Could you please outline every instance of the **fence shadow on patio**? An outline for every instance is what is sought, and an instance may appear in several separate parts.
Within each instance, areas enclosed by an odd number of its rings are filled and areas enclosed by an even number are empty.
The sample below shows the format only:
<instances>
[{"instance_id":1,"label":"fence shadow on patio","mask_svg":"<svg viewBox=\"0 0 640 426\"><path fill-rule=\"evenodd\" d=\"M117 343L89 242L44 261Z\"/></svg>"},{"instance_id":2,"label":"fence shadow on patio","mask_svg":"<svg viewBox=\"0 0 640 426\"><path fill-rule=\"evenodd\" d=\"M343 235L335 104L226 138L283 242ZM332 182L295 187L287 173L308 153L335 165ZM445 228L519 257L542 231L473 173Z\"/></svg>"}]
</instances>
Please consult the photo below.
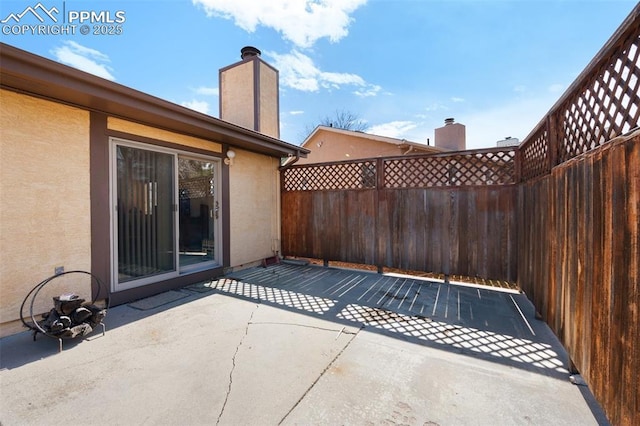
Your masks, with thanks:
<instances>
[{"instance_id":1,"label":"fence shadow on patio","mask_svg":"<svg viewBox=\"0 0 640 426\"><path fill-rule=\"evenodd\" d=\"M316 266L299 266L283 264L264 268L252 268L236 272L215 280L187 287L196 291L212 291L336 322L345 326L359 326L367 330L414 343L499 363L568 381L567 357L560 344L545 324L534 319L533 308L524 295L514 291L503 291L475 286L466 286L429 281L416 277L406 277Z\"/></svg>"}]
</instances>

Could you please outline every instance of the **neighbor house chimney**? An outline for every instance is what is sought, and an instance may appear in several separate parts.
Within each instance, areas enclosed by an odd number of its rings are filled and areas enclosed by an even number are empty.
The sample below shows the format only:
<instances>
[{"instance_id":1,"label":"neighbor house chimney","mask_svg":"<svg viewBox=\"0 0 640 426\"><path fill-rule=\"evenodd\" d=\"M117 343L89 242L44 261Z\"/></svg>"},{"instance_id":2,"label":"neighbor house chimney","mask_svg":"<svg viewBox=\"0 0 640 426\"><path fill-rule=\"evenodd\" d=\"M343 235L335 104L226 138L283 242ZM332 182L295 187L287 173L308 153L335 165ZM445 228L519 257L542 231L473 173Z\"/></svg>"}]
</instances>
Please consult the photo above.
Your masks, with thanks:
<instances>
[{"instance_id":1,"label":"neighbor house chimney","mask_svg":"<svg viewBox=\"0 0 640 426\"><path fill-rule=\"evenodd\" d=\"M241 61L223 68L219 70L219 96L220 118L224 120L275 138L280 138L279 123L279 74L277 70L262 60L260 50L251 46L241 48Z\"/></svg>"},{"instance_id":2,"label":"neighbor house chimney","mask_svg":"<svg viewBox=\"0 0 640 426\"><path fill-rule=\"evenodd\" d=\"M466 127L459 123L455 123L454 118L445 118L445 126L435 129L434 139L434 146L453 151L466 150Z\"/></svg>"},{"instance_id":3,"label":"neighbor house chimney","mask_svg":"<svg viewBox=\"0 0 640 426\"><path fill-rule=\"evenodd\" d=\"M503 140L501 140L497 141L497 147L501 147L518 146L520 142L518 138L515 138L508 136Z\"/></svg>"}]
</instances>

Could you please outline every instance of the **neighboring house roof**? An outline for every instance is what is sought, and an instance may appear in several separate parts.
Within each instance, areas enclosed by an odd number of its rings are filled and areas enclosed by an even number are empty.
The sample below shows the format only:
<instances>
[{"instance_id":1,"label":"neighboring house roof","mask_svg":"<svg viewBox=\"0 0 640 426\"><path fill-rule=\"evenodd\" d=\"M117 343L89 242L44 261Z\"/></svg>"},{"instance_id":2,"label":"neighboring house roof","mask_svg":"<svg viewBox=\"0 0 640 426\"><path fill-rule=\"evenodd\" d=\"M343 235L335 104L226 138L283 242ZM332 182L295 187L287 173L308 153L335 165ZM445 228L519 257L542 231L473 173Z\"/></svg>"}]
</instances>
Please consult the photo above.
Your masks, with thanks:
<instances>
[{"instance_id":1,"label":"neighboring house roof","mask_svg":"<svg viewBox=\"0 0 640 426\"><path fill-rule=\"evenodd\" d=\"M175 131L275 157L306 157L308 150L190 109L121 85L5 44L0 42L0 87L81 108L131 120L158 128Z\"/></svg>"},{"instance_id":2,"label":"neighboring house roof","mask_svg":"<svg viewBox=\"0 0 640 426\"><path fill-rule=\"evenodd\" d=\"M387 143L401 147L408 147L412 146L419 149L437 152L446 151L442 149L434 146L426 145L422 143L414 142L408 140L376 135L359 131L348 130L321 125L318 125L313 131L305 140L301 145L303 147L313 139L314 139L317 133L326 132L342 134L356 136L364 139Z\"/></svg>"},{"instance_id":3,"label":"neighboring house roof","mask_svg":"<svg viewBox=\"0 0 640 426\"><path fill-rule=\"evenodd\" d=\"M316 140L322 137L325 138L335 136L333 139L335 146L345 142L338 142L337 139L344 141L348 139L352 141L359 140L369 142L366 149L359 158L369 157L379 155L390 155L389 150L384 148L385 146L393 150L399 151L399 155L406 155L412 153L436 153L446 151L441 148L407 140L371 134L359 131L348 130L321 125L316 127L310 135L305 140L301 146L308 149L311 155L317 149L321 147ZM312 157L308 157L307 162L315 160ZM334 145L331 149L337 149ZM376 150L380 152L372 154ZM377 146L380 148L371 148ZM357 152L354 154L361 154Z\"/></svg>"}]
</instances>

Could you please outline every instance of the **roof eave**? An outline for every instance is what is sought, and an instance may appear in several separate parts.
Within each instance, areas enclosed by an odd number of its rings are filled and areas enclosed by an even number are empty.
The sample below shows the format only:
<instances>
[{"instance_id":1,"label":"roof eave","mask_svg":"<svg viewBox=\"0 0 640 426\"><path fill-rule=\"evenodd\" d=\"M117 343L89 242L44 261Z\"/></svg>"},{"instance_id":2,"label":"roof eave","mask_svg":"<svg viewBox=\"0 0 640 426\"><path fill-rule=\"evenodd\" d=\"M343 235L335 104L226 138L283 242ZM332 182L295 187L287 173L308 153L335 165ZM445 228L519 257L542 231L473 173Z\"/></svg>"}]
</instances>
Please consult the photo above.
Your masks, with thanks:
<instances>
[{"instance_id":1,"label":"roof eave","mask_svg":"<svg viewBox=\"0 0 640 426\"><path fill-rule=\"evenodd\" d=\"M306 157L308 150L196 111L181 106L67 66L2 43L0 43L0 84L2 88L43 98L89 110L96 111L167 130L175 131L275 157L300 156Z\"/></svg>"},{"instance_id":2,"label":"roof eave","mask_svg":"<svg viewBox=\"0 0 640 426\"><path fill-rule=\"evenodd\" d=\"M440 152L445 152L446 150L440 147L438 147L431 145L427 145L415 142L405 141L405 142L397 146L402 149L403 149L412 147L416 149L425 150L423 151Z\"/></svg>"}]
</instances>

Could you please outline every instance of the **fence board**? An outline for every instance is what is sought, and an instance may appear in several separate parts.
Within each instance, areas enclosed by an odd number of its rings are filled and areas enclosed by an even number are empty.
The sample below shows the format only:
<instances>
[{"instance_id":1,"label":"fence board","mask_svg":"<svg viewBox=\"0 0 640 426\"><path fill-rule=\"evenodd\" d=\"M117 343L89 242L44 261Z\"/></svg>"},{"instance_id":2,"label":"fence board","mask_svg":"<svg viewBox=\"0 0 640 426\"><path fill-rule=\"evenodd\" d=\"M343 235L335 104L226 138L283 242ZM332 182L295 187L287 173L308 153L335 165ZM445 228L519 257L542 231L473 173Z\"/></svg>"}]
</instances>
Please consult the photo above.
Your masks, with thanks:
<instances>
[{"instance_id":1,"label":"fence board","mask_svg":"<svg viewBox=\"0 0 640 426\"><path fill-rule=\"evenodd\" d=\"M639 424L639 394L637 377L640 370L639 337L640 279L639 229L640 183L640 134L626 139L617 141L554 168L549 176L521 184L519 206L519 283L561 341L613 424Z\"/></svg>"},{"instance_id":2,"label":"fence board","mask_svg":"<svg viewBox=\"0 0 640 426\"><path fill-rule=\"evenodd\" d=\"M375 264L375 213L374 190L352 191L306 191L284 192L282 196L282 248L283 254L315 258L337 260L369 264Z\"/></svg>"},{"instance_id":3,"label":"fence board","mask_svg":"<svg viewBox=\"0 0 640 426\"><path fill-rule=\"evenodd\" d=\"M515 219L517 187L513 186L479 187L452 190L440 188L382 189L377 195L374 190L311 191L291 191L283 193L283 254L407 269L512 281L517 279L515 264L516 240Z\"/></svg>"},{"instance_id":4,"label":"fence board","mask_svg":"<svg viewBox=\"0 0 640 426\"><path fill-rule=\"evenodd\" d=\"M628 193L627 204L627 230L628 240L625 249L626 256L625 261L628 273L626 299L624 312L625 316L624 323L628 326L623 329L622 338L625 349L623 359L622 372L621 407L627 407L631 415L627 418L623 416L624 421L637 424L640 422L640 390L638 380L638 375L640 371L640 146L639 142L634 146L628 145L626 152L626 162L635 166L627 170Z\"/></svg>"}]
</instances>

